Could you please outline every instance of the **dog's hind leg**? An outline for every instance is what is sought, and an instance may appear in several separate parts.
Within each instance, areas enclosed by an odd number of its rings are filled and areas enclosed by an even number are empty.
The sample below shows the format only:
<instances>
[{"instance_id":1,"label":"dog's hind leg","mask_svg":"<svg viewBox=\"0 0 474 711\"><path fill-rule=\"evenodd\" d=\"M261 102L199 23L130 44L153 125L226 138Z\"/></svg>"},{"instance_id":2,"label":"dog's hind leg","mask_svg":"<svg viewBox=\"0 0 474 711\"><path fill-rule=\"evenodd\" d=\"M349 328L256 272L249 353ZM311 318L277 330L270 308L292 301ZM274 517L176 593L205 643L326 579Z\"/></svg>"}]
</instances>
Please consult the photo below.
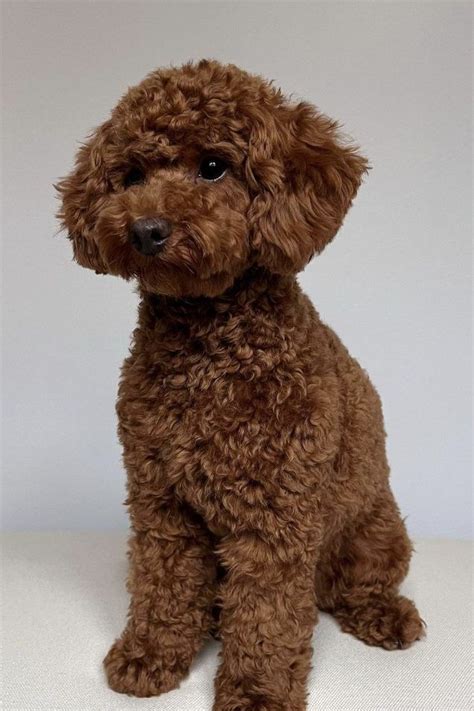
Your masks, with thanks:
<instances>
[{"instance_id":1,"label":"dog's hind leg","mask_svg":"<svg viewBox=\"0 0 474 711\"><path fill-rule=\"evenodd\" d=\"M216 568L210 535L201 520L179 501L159 501L156 496L138 493L131 499L130 506L134 528L129 550L130 564L129 587L131 598L127 625L120 639L115 642L104 661L105 669L110 687L118 692L142 696L157 695L175 688L187 673L193 659L212 627L212 606L214 601Z\"/></svg>"},{"instance_id":2,"label":"dog's hind leg","mask_svg":"<svg viewBox=\"0 0 474 711\"><path fill-rule=\"evenodd\" d=\"M316 586L319 609L333 614L344 632L348 632L370 645L380 646L388 650L406 648L424 635L424 625L413 602L398 593L398 587L407 574L412 547L391 491L387 488L378 499L376 505L353 526L347 528L321 557L317 565Z\"/></svg>"}]
</instances>

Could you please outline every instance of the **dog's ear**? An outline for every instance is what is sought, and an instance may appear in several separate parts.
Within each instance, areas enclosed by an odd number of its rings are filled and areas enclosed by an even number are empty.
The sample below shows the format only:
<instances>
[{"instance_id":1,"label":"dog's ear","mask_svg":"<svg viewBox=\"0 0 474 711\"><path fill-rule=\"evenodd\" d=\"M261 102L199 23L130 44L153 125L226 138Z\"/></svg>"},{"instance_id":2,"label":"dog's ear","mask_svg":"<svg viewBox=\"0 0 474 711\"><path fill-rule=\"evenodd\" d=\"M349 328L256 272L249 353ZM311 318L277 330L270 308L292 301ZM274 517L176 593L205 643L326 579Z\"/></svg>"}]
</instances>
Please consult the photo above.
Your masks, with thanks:
<instances>
[{"instance_id":1,"label":"dog's ear","mask_svg":"<svg viewBox=\"0 0 474 711\"><path fill-rule=\"evenodd\" d=\"M107 198L107 194L110 188L107 176L105 160L107 150L112 130L110 119L100 126L78 150L74 168L70 174L54 185L62 202L56 217L60 219L62 228L66 230L72 243L75 259L80 265L94 270L98 273L106 273L107 269L100 255L95 236L95 227L98 216Z\"/></svg>"},{"instance_id":2,"label":"dog's ear","mask_svg":"<svg viewBox=\"0 0 474 711\"><path fill-rule=\"evenodd\" d=\"M340 227L368 167L366 159L357 153L355 148L344 143L339 135L337 123L320 113L309 104L301 103L293 106L282 104L272 112L271 118L256 122L251 136L247 169L247 180L256 193L249 215L252 248L255 255L255 261L275 273L288 274L301 270L315 253L319 253L334 236Z\"/></svg>"}]
</instances>

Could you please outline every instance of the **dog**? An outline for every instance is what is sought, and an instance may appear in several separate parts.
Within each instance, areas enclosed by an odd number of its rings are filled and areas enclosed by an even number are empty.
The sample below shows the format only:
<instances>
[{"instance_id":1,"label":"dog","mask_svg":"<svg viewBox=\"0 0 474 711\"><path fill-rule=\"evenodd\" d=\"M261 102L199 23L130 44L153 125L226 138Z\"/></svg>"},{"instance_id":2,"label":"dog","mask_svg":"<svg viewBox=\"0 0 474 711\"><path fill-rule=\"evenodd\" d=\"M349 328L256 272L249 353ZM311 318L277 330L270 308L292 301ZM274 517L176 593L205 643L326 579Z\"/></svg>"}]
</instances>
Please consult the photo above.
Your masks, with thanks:
<instances>
[{"instance_id":1,"label":"dog","mask_svg":"<svg viewBox=\"0 0 474 711\"><path fill-rule=\"evenodd\" d=\"M119 432L128 479L127 502L131 521L129 589L131 598L127 624L103 661L109 685L115 691L145 697L177 688L207 637L217 633L223 645L215 685L214 711L302 711L306 708L312 634L319 610L331 613L343 629L366 643L390 650L407 647L424 635L424 625L414 604L397 592L408 570L412 547L390 486L380 397L364 372L299 288L295 275L336 235L369 166L357 148L342 140L338 124L306 102L292 103L273 84L231 65L206 60L152 72L138 85L129 89L108 118L79 149L74 169L56 185L61 202L58 216L70 239L78 265L136 282L140 298L138 325L121 376L117 406Z\"/></svg>"}]
</instances>

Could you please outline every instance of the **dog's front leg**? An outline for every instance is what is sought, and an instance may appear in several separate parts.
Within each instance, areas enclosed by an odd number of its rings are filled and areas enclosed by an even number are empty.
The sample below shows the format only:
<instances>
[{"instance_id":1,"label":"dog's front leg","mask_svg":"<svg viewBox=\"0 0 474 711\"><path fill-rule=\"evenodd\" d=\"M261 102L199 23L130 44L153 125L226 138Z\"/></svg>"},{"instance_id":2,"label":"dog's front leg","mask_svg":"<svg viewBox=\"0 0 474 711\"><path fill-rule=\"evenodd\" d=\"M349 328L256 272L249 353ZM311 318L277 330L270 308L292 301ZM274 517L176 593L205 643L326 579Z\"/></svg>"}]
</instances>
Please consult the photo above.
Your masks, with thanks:
<instances>
[{"instance_id":1,"label":"dog's front leg","mask_svg":"<svg viewBox=\"0 0 474 711\"><path fill-rule=\"evenodd\" d=\"M316 548L309 540L306 546L302 537L297 545L292 546L279 535L248 534L225 540L220 547L221 558L227 573L221 592L222 609L221 613L222 661L216 682L215 711L304 711L306 707L306 682L310 667L312 634L317 615L314 584ZM290 521L288 529L295 525Z\"/></svg>"},{"instance_id":2,"label":"dog's front leg","mask_svg":"<svg viewBox=\"0 0 474 711\"><path fill-rule=\"evenodd\" d=\"M191 512L178 502L161 502L151 495L134 497L130 505L134 530L130 543L129 553L130 561L129 588L131 595L128 623L120 639L115 642L104 661L109 684L115 691L141 696L157 695L175 688L186 674L194 656L205 638L212 622L212 605L214 600L215 564L207 531Z\"/></svg>"}]
</instances>

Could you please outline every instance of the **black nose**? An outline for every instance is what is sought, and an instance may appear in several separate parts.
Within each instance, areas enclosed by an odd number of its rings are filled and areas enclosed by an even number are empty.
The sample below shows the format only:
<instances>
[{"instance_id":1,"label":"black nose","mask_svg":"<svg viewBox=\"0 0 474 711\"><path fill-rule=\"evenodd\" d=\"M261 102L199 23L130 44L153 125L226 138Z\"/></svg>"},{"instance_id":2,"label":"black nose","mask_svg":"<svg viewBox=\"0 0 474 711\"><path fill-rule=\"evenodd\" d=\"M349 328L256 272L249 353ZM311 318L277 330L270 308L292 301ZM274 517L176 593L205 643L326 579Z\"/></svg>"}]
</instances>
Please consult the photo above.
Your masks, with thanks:
<instances>
[{"instance_id":1,"label":"black nose","mask_svg":"<svg viewBox=\"0 0 474 711\"><path fill-rule=\"evenodd\" d=\"M141 218L133 223L130 232L130 240L134 248L142 254L148 256L153 256L162 250L165 243L171 232L171 225L167 220L160 218Z\"/></svg>"}]
</instances>

